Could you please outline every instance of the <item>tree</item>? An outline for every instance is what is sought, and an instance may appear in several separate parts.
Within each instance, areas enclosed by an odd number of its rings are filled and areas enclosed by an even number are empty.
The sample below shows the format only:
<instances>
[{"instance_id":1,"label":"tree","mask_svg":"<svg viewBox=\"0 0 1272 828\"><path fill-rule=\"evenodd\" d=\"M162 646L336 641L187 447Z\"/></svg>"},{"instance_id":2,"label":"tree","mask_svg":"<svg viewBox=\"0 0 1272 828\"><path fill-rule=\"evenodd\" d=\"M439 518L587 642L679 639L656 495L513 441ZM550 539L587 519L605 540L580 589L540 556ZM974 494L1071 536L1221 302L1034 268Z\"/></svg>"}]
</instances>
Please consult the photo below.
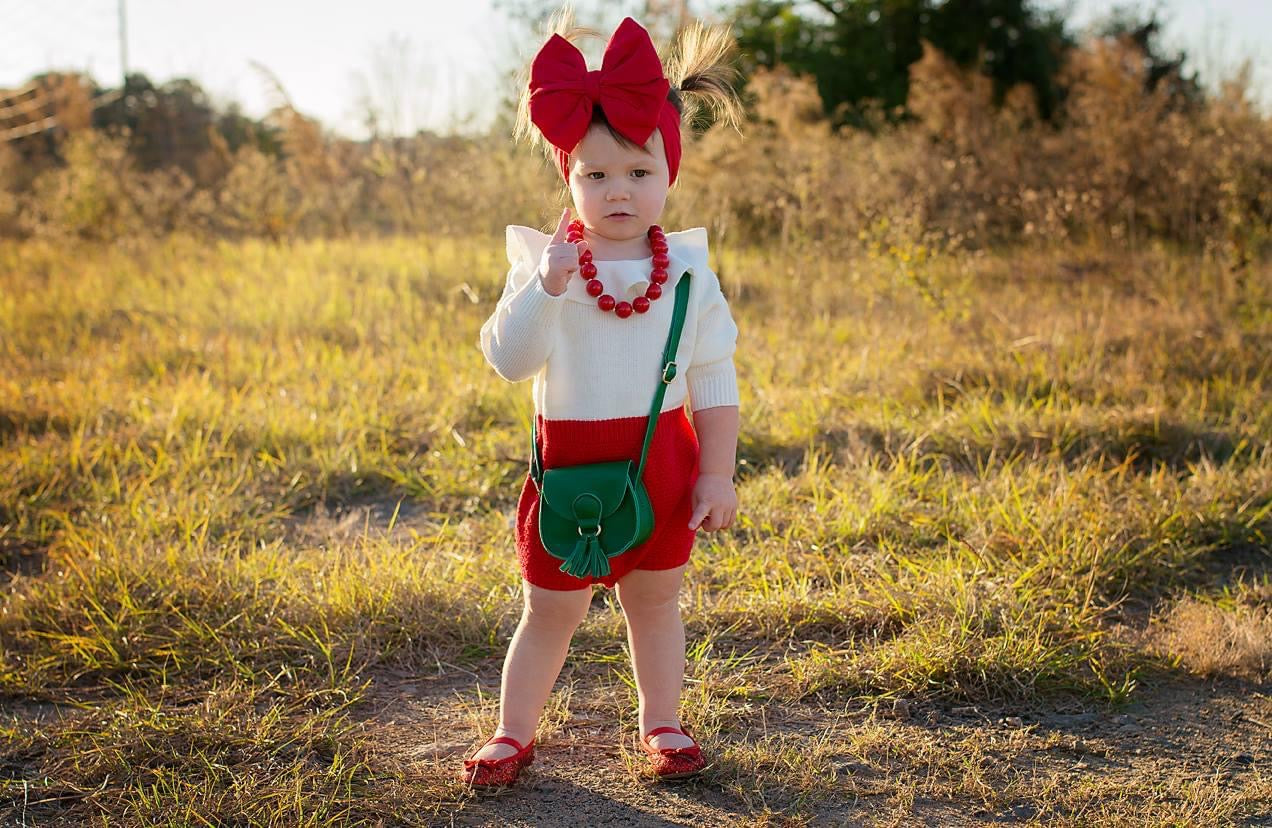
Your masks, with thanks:
<instances>
[{"instance_id":1,"label":"tree","mask_svg":"<svg viewBox=\"0 0 1272 828\"><path fill-rule=\"evenodd\" d=\"M782 65L815 77L827 110L837 124L863 124L865 108L874 101L895 117L903 114L908 91L908 67L922 56L921 41L927 40L963 67L976 67L993 79L996 99L1000 102L1007 91L1023 81L1033 87L1041 116L1049 119L1060 97L1055 78L1066 51L1074 45L1059 13L1039 11L1023 0L815 0L745 0L733 10L733 25L741 46L754 67Z\"/></svg>"},{"instance_id":2,"label":"tree","mask_svg":"<svg viewBox=\"0 0 1272 828\"><path fill-rule=\"evenodd\" d=\"M1181 51L1172 56L1166 55L1160 42L1161 23L1154 10L1145 19L1136 6L1119 5L1114 7L1094 28L1102 36L1128 40L1144 54L1147 65L1145 80L1146 91L1153 91L1162 85L1174 106L1186 106L1199 103L1203 97L1201 85L1195 72L1188 76L1183 70L1188 57Z\"/></svg>"},{"instance_id":3,"label":"tree","mask_svg":"<svg viewBox=\"0 0 1272 828\"><path fill-rule=\"evenodd\" d=\"M126 94L93 111L92 128L107 131L125 129L129 135L129 154L142 172L178 166L191 176L198 177L200 158L214 148L211 132L218 130L232 150L247 142L277 156L279 147L276 131L245 116L233 105L224 113L218 111L198 82L185 78L176 78L157 86L144 73L130 73L126 81ZM106 90L95 89L95 96Z\"/></svg>"}]
</instances>

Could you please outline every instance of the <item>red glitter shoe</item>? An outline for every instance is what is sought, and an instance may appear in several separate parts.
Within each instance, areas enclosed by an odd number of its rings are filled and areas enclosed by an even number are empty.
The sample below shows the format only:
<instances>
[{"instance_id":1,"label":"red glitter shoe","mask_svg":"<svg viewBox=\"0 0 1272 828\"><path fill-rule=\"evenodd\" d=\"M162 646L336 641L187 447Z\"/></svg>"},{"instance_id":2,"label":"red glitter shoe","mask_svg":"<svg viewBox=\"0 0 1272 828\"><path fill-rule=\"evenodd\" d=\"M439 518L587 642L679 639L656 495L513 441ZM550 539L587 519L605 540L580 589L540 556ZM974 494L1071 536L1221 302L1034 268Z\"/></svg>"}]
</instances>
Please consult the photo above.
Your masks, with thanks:
<instances>
[{"instance_id":1,"label":"red glitter shoe","mask_svg":"<svg viewBox=\"0 0 1272 828\"><path fill-rule=\"evenodd\" d=\"M464 760L464 770L461 776L462 781L473 787L486 788L497 788L512 784L517 778L521 770L534 760L534 741L533 737L524 747L512 737L500 736L489 740L475 751L473 756L488 744L506 743L516 748L518 752L510 756L497 759L482 759L470 758Z\"/></svg>"},{"instance_id":2,"label":"red glitter shoe","mask_svg":"<svg viewBox=\"0 0 1272 828\"><path fill-rule=\"evenodd\" d=\"M678 779L696 775L704 768L706 764L696 740L682 729L670 726L663 726L652 729L641 738L641 746L649 756L655 773L661 779ZM679 733L694 741L692 746L670 748L654 748L648 740L661 733Z\"/></svg>"}]
</instances>

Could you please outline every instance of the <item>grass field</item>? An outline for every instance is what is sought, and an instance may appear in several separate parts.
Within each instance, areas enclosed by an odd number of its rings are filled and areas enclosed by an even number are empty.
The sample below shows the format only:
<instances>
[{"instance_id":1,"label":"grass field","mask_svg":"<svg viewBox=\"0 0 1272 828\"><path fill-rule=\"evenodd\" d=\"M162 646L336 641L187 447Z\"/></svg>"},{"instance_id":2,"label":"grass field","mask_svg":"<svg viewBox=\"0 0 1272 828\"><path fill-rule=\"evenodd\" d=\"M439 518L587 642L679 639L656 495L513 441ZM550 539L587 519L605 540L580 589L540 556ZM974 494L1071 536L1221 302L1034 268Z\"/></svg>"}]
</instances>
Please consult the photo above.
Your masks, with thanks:
<instances>
[{"instance_id":1,"label":"grass field","mask_svg":"<svg viewBox=\"0 0 1272 828\"><path fill-rule=\"evenodd\" d=\"M476 335L503 287L502 241L437 238L209 245L176 236L162 242L77 247L36 242L0 246L0 558L8 581L0 600L0 825L843 824L1272 825L1272 266L1232 270L1210 256L1161 248L1031 247L986 253L867 248L848 260L805 247L766 251L715 248L713 261L740 328L739 518L728 532L700 534L682 598L689 648L682 718L716 762L698 781L667 787L648 781L634 740L636 703L621 614L614 596L599 590L541 724L539 757L515 790L477 798L453 780L459 763L494 727L502 653L521 610L510 518L529 462L530 386L504 383L482 359Z\"/></svg>"}]
</instances>

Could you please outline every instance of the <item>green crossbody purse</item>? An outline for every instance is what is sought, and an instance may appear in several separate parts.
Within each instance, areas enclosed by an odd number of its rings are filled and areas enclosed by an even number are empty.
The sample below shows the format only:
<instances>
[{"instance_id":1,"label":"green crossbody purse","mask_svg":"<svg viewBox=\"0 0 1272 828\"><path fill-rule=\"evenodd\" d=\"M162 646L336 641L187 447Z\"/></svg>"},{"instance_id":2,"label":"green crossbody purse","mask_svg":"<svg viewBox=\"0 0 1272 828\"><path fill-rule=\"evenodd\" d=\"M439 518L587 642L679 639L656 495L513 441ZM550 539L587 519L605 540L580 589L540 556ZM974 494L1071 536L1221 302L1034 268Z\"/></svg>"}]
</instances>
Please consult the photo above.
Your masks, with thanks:
<instances>
[{"instance_id":1,"label":"green crossbody purse","mask_svg":"<svg viewBox=\"0 0 1272 828\"><path fill-rule=\"evenodd\" d=\"M559 570L577 577L602 577L610 573L609 559L641 543L651 535L654 527L654 514L643 480L644 467L667 387L677 375L675 357L684 321L689 291L690 273L686 271L677 284L671 327L662 358L662 381L657 385L638 466L631 459L543 469L537 434L537 416L532 428L533 453L531 463L531 476L539 495L539 534L543 545L550 554L562 560Z\"/></svg>"}]
</instances>

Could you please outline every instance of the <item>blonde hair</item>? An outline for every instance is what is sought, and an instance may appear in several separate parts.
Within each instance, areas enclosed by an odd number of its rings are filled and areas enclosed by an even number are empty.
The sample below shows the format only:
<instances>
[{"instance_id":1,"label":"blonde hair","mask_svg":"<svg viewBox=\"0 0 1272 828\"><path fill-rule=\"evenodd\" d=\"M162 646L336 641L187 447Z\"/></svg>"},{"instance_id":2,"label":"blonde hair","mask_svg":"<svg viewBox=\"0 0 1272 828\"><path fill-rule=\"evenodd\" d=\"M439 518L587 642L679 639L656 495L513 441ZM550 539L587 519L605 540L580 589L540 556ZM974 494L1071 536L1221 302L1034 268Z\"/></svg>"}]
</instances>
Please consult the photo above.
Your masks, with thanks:
<instances>
[{"instance_id":1,"label":"blonde hair","mask_svg":"<svg viewBox=\"0 0 1272 828\"><path fill-rule=\"evenodd\" d=\"M679 113L682 126L692 128L724 123L739 131L744 115L743 104L734 86L740 74L733 62L737 45L728 26L707 26L695 21L678 30L671 45L669 55L661 56L665 74L670 84L668 99ZM529 110L529 65L517 76L521 88L514 131L514 140L529 140L554 164L554 148L531 122ZM598 30L576 25L572 8L565 7L554 13L547 23L544 41L556 33L572 43L584 37L605 38ZM636 146L610 126L600 106L593 107L593 123L603 124L622 145Z\"/></svg>"}]
</instances>

